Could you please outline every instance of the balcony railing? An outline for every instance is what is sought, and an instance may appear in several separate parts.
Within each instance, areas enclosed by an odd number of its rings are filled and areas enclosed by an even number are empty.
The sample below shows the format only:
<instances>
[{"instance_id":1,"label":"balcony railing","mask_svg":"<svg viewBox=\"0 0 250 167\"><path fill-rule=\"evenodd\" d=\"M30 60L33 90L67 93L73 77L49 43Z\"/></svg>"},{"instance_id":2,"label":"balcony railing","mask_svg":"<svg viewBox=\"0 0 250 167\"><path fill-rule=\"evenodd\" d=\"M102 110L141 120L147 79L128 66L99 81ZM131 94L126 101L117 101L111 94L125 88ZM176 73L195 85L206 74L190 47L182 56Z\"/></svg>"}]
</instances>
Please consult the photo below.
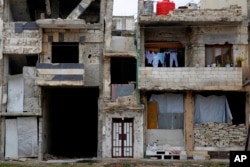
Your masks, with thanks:
<instances>
[{"instance_id":1,"label":"balcony railing","mask_svg":"<svg viewBox=\"0 0 250 167\"><path fill-rule=\"evenodd\" d=\"M42 86L83 86L84 84L84 78L83 80L84 75L84 71L83 64L71 63L50 64L44 63L40 63L42 64L37 64L36 69L37 67L36 83L37 85Z\"/></svg>"},{"instance_id":2,"label":"balcony railing","mask_svg":"<svg viewBox=\"0 0 250 167\"><path fill-rule=\"evenodd\" d=\"M194 67L172 68L163 68L143 67L139 67L139 74L138 79L139 77L138 85L139 89L144 90L142 89L149 90L238 90L242 88L242 68L236 67Z\"/></svg>"}]
</instances>

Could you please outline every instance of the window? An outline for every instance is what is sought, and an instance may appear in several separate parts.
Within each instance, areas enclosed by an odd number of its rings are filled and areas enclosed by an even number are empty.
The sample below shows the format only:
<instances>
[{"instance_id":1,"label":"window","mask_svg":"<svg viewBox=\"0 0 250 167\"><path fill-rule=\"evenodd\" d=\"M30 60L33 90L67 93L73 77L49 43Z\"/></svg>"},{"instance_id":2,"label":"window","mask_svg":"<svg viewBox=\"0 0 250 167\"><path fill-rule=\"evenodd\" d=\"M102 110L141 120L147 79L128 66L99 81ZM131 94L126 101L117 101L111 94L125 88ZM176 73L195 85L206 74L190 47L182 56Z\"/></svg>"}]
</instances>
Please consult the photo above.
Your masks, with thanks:
<instances>
[{"instance_id":1,"label":"window","mask_svg":"<svg viewBox=\"0 0 250 167\"><path fill-rule=\"evenodd\" d=\"M35 67L38 60L38 55L10 55L8 56L9 60L9 74L11 75L22 74L23 72L23 68L24 66Z\"/></svg>"},{"instance_id":2,"label":"window","mask_svg":"<svg viewBox=\"0 0 250 167\"><path fill-rule=\"evenodd\" d=\"M164 94L152 94L149 101L147 105L147 128L150 129L183 129L184 127L184 98L183 94L178 94L166 93Z\"/></svg>"},{"instance_id":3,"label":"window","mask_svg":"<svg viewBox=\"0 0 250 167\"><path fill-rule=\"evenodd\" d=\"M181 43L177 42L158 42L154 43L146 43L145 46L145 66L150 67L184 67L185 65L185 50Z\"/></svg>"},{"instance_id":4,"label":"window","mask_svg":"<svg viewBox=\"0 0 250 167\"><path fill-rule=\"evenodd\" d=\"M125 58L112 57L111 60L111 83L114 84L127 84L132 81L136 81L136 60L135 58L131 58L123 57Z\"/></svg>"},{"instance_id":5,"label":"window","mask_svg":"<svg viewBox=\"0 0 250 167\"><path fill-rule=\"evenodd\" d=\"M78 63L79 55L79 44L75 42L53 42L52 45L52 63Z\"/></svg>"},{"instance_id":6,"label":"window","mask_svg":"<svg viewBox=\"0 0 250 167\"><path fill-rule=\"evenodd\" d=\"M227 44L225 45L206 45L205 53L206 55L206 64L207 66L211 66L212 64L216 64L216 66L223 66L221 67L228 66L232 66L233 61L232 56L232 45Z\"/></svg>"}]
</instances>

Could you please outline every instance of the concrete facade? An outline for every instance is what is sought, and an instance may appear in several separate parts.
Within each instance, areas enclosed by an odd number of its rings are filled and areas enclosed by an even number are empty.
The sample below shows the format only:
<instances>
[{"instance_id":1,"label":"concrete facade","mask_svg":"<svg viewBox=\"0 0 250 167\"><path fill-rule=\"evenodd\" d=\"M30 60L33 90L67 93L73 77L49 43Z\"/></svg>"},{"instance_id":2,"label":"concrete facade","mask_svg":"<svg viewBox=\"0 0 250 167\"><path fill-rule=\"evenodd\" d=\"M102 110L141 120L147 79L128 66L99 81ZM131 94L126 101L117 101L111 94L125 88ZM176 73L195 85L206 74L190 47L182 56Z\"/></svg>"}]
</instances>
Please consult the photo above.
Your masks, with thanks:
<instances>
[{"instance_id":1,"label":"concrete facade","mask_svg":"<svg viewBox=\"0 0 250 167\"><path fill-rule=\"evenodd\" d=\"M99 92L98 97L94 99L95 103L99 106L92 107L93 103L89 107L95 108L96 115L101 115L101 101L102 91L102 74L100 73L102 68L103 54L106 45L109 46L109 42L105 42L104 38L111 38L113 0L80 1L76 0L71 2L63 1L39 1L35 2L17 1L1 1L0 10L0 34L1 42L0 46L1 70L1 106L1 110L0 155L1 159L17 159L23 157L44 160L50 155L56 156L51 145L53 139L50 127L55 126L50 122L51 114L50 103L51 95L58 99L57 94L50 93L61 87L63 90L72 89L86 90L94 88ZM98 138L97 142L93 147L93 155L84 155L92 157L102 157L102 145L101 136L102 124L99 124L99 118L94 118L97 128L92 130L96 133L93 138ZM29 137L37 142L31 144L23 142L23 138ZM33 124L37 125L32 127L32 133L25 133L22 131ZM35 8L29 8L31 4ZM68 47L71 51L64 49ZM72 60L71 54L75 56ZM22 126L27 123L30 125ZM74 105L73 103L67 106Z\"/></svg>"},{"instance_id":2,"label":"concrete facade","mask_svg":"<svg viewBox=\"0 0 250 167\"><path fill-rule=\"evenodd\" d=\"M156 133L158 148L163 147L167 145L174 148L176 145L169 141L175 134L175 139L179 142L180 150L184 149L189 157L203 156L204 159L209 152L217 151L221 152L233 150L243 150L247 142L247 133L249 126L249 110L248 85L246 81L249 77L249 47L248 40L249 34L247 1L221 1L219 2L202 0L196 7L183 7L170 11L165 15L154 12L148 13L145 3L139 0L138 5L139 15L137 31L138 31L139 59L138 87L140 91L141 99L144 99L145 108L148 113L152 112L150 104L151 97L155 95L162 96L167 93L180 94L184 95L184 108L183 117L184 126L181 128L174 128L173 131L177 131L182 130L183 137L170 131L162 135L161 130L171 130L167 128L163 129L156 126L153 128L145 127L145 133ZM229 99L242 93L242 99L228 101L232 111L233 119L230 125L225 125L225 134L234 127L233 131L238 131L242 130L240 143L235 143L233 135L216 135L220 127L224 126L222 122L213 124L213 119L211 124L201 123L196 123L196 115L198 108L196 108L197 102L196 96L200 94L206 97L213 96L225 96ZM178 55L183 57L178 59L182 64L177 67L172 68L162 63L155 67L153 63L147 63L150 59L147 54L150 53L164 53L169 50L178 50ZM208 63L209 47L219 47L230 43L231 65L216 65L212 66ZM233 112L234 105L240 106L240 102L243 108L239 107L237 111L242 110L240 116L242 120L236 124L237 115ZM236 57L241 56L246 58L241 68L236 65ZM162 107L168 108L169 103L164 106L160 106L163 100L167 103L167 97L163 96L166 98L161 101L157 101L159 113ZM150 137L144 144L153 146L155 137ZM213 141L215 138L221 143L212 143L206 141ZM213 128L207 128L212 124L216 126ZM151 117L148 114L144 117ZM154 155L149 151L150 155ZM153 52L146 52L150 50ZM210 134L203 134L206 132Z\"/></svg>"},{"instance_id":3,"label":"concrete facade","mask_svg":"<svg viewBox=\"0 0 250 167\"><path fill-rule=\"evenodd\" d=\"M37 2L20 0L1 0L0 5L0 160L27 158L42 160L80 158L128 158L141 159L155 156L174 155L181 158L195 158L200 156L207 157L209 151L217 151L244 150L247 140L247 133L249 126L249 62L249 27L247 1L230 1L230 5L223 1L216 7L204 0L195 8L174 9L167 15L159 15L155 13L145 12L144 0L138 0L138 16L136 25L133 17L112 17L113 7L113 0L38 0ZM197 102L198 94L207 97L214 96L227 97L226 105L231 109L233 118L232 122L212 122L201 124L196 122ZM178 48L181 56L179 67L170 67L164 63L154 68L146 55L148 50L169 52ZM215 61L215 57L208 57L215 54L217 48L226 58L220 63ZM238 66L236 60L238 56L243 56L242 66ZM164 96L164 101L151 100L153 96L157 97ZM156 101L157 105L150 106L150 102ZM225 136L219 135L217 131L222 131ZM150 115L152 111L156 111L157 115ZM238 131L241 133L234 133L230 131ZM160 127L164 123L170 124ZM203 102L200 108L205 107Z\"/></svg>"}]
</instances>

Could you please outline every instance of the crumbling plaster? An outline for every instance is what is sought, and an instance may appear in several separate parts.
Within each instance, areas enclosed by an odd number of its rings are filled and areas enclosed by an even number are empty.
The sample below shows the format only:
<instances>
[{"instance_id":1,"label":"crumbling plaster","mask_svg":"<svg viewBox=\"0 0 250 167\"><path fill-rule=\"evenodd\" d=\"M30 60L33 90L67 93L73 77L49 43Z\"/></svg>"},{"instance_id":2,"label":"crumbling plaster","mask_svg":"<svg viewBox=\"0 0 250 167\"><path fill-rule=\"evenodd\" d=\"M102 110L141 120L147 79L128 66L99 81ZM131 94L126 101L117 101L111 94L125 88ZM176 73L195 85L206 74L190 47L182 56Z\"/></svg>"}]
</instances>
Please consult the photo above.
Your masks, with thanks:
<instances>
[{"instance_id":1,"label":"crumbling plaster","mask_svg":"<svg viewBox=\"0 0 250 167\"><path fill-rule=\"evenodd\" d=\"M42 31L40 30L23 30L23 32L17 33L15 31L15 23L13 22L11 23L4 23L3 34L3 53L6 54L36 54L41 53L42 47Z\"/></svg>"},{"instance_id":2,"label":"crumbling plaster","mask_svg":"<svg viewBox=\"0 0 250 167\"><path fill-rule=\"evenodd\" d=\"M247 6L248 2L249 1L243 0L244 1L234 0L219 0L221 1L213 0L200 0L199 3L199 8L202 9L212 9L210 8L215 9L228 8L232 5L235 5L236 4L242 8L242 14L243 16L247 16L248 12Z\"/></svg>"}]
</instances>

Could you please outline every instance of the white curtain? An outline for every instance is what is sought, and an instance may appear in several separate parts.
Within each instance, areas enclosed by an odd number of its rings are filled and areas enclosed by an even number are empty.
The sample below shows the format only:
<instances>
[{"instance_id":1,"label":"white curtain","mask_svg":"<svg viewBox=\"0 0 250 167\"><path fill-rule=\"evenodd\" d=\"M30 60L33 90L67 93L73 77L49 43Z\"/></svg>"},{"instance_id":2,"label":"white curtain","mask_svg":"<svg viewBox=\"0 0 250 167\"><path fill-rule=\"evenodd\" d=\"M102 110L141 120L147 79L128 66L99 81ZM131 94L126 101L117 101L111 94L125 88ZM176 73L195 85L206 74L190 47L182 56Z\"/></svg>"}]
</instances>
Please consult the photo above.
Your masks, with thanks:
<instances>
[{"instance_id":1,"label":"white curtain","mask_svg":"<svg viewBox=\"0 0 250 167\"><path fill-rule=\"evenodd\" d=\"M227 99L225 95L219 96L213 95L206 97L200 95L196 95L195 100L195 123L206 123L211 122L226 123L231 122L233 118L228 103Z\"/></svg>"}]
</instances>

